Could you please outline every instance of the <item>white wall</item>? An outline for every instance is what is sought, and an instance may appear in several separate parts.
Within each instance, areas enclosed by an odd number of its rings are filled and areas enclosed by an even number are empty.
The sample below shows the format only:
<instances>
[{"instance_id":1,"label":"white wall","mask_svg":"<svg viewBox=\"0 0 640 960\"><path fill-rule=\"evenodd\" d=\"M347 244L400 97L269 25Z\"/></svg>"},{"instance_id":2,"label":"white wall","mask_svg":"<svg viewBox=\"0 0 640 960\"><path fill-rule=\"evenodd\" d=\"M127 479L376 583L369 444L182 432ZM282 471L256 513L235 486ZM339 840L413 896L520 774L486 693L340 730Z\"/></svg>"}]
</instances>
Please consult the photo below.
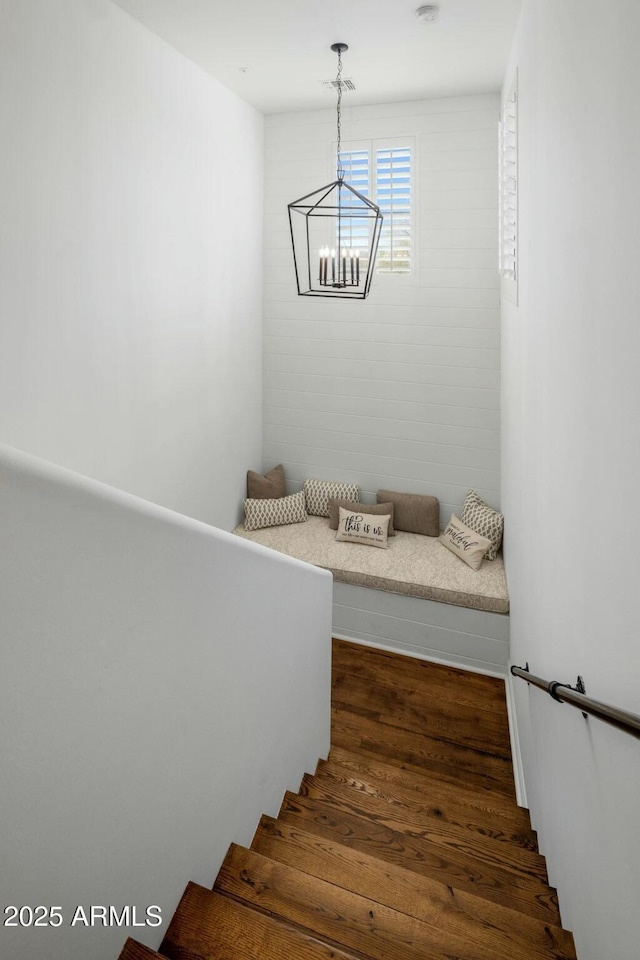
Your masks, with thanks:
<instances>
[{"instance_id":1,"label":"white wall","mask_svg":"<svg viewBox=\"0 0 640 960\"><path fill-rule=\"evenodd\" d=\"M230 529L237 520L247 466L259 467L261 452L261 301L262 118L259 114L107 0L0 0L0 337L0 440L190 515Z\"/></svg>"},{"instance_id":2,"label":"white wall","mask_svg":"<svg viewBox=\"0 0 640 960\"><path fill-rule=\"evenodd\" d=\"M485 95L343 109L343 139L413 136L416 146L418 263L414 278L375 277L369 300L356 302L299 297L296 292L286 204L335 178L330 152L335 138L335 109L271 116L265 119L265 272L264 455L266 466L283 461L292 490L310 476L359 482L365 499L374 499L379 487L434 494L441 499L443 522L460 506L470 486L499 506L499 324L497 278L497 96Z\"/></svg>"},{"instance_id":3,"label":"white wall","mask_svg":"<svg viewBox=\"0 0 640 960\"><path fill-rule=\"evenodd\" d=\"M0 608L2 620L2 669L0 673L1 782L0 789L0 904L61 906L64 923L60 928L0 928L0 955L15 960L115 959L128 933L156 947L188 880L211 886L229 842L249 843L262 811L276 815L285 789L297 790L302 776L329 750L332 575L13 450L0 448ZM139 922L150 904L162 907L163 929L69 926L77 905L137 906Z\"/></svg>"},{"instance_id":4,"label":"white wall","mask_svg":"<svg viewBox=\"0 0 640 960\"><path fill-rule=\"evenodd\" d=\"M505 305L503 320L503 504L506 515L506 559L511 601L512 662L529 662L535 674L572 683L582 673L590 695L640 713L637 608L637 531L640 527L637 489L640 466L637 426L640 413L639 356L640 248L640 129L637 99L640 71L636 47L640 29L638 6L622 0L603 6L592 0L525 0L507 79L518 68L520 129L520 306ZM638 742L516 681L514 685L528 798L553 883L559 886L563 923L574 930L579 960L625 960L638 955L638 903L640 899L639 761Z\"/></svg>"}]
</instances>

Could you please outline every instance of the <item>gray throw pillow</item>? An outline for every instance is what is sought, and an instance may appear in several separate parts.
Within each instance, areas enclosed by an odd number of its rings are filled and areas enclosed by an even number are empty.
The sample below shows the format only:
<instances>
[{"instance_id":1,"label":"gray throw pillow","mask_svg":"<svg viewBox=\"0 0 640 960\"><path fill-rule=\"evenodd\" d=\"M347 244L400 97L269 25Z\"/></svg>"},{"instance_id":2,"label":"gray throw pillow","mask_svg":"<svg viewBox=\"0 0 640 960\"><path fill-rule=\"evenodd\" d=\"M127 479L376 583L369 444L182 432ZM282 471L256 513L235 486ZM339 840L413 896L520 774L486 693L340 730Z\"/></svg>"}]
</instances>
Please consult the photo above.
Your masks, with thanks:
<instances>
[{"instance_id":1,"label":"gray throw pillow","mask_svg":"<svg viewBox=\"0 0 640 960\"><path fill-rule=\"evenodd\" d=\"M391 502L394 507L394 527L396 531L406 531L433 537L438 537L440 533L440 521L439 502L437 498L433 496L405 493L380 489L377 493L377 503Z\"/></svg>"},{"instance_id":2,"label":"gray throw pillow","mask_svg":"<svg viewBox=\"0 0 640 960\"><path fill-rule=\"evenodd\" d=\"M251 470L247 470L247 497L253 499L275 499L285 496L285 481L284 468L281 463L264 475L258 473Z\"/></svg>"}]
</instances>

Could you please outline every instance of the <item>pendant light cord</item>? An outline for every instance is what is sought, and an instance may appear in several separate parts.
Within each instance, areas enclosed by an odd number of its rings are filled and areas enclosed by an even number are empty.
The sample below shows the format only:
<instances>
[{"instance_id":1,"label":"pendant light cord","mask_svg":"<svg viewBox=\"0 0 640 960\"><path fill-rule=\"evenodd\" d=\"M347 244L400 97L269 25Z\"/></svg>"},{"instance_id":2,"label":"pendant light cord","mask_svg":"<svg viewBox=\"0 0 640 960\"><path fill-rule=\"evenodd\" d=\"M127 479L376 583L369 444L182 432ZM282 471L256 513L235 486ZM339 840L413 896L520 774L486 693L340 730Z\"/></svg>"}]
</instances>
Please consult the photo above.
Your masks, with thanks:
<instances>
[{"instance_id":1,"label":"pendant light cord","mask_svg":"<svg viewBox=\"0 0 640 960\"><path fill-rule=\"evenodd\" d=\"M342 98L342 53L340 49L338 51L338 70L336 79L337 83L337 176L338 180L344 180L344 169L342 165L341 154L341 120Z\"/></svg>"}]
</instances>

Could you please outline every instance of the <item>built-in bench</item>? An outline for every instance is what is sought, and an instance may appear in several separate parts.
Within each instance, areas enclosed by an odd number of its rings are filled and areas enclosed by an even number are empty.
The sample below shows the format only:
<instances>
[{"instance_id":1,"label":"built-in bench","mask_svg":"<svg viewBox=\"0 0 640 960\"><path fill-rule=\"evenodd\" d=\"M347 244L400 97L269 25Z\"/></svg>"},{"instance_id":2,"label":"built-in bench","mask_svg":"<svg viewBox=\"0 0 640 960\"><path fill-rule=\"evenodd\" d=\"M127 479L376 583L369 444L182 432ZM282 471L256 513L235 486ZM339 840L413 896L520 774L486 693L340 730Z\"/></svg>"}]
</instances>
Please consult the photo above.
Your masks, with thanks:
<instances>
[{"instance_id":1,"label":"built-in bench","mask_svg":"<svg viewBox=\"0 0 640 960\"><path fill-rule=\"evenodd\" d=\"M508 661L508 620L509 600L503 561L500 554L494 561L484 561L479 571L474 571L446 549L437 538L402 532L389 539L387 550L337 540L326 518L311 516L306 522L266 528L248 532L241 523L233 532L270 548L329 570L334 576L333 628L336 636L390 647L410 653L447 661L491 673L505 674Z\"/></svg>"}]
</instances>

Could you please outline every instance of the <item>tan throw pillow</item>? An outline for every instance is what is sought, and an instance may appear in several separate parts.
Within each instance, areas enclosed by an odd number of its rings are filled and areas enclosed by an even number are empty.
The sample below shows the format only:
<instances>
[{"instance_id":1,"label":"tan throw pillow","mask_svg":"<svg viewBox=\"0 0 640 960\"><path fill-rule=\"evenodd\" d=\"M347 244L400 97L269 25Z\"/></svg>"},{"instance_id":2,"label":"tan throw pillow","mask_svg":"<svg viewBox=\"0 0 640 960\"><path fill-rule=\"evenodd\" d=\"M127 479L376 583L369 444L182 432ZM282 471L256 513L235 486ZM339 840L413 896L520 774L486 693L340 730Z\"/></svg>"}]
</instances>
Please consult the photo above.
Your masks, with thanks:
<instances>
[{"instance_id":1,"label":"tan throw pillow","mask_svg":"<svg viewBox=\"0 0 640 960\"><path fill-rule=\"evenodd\" d=\"M361 505L357 501L353 501L330 498L328 502L329 508L329 525L330 529L337 530L339 521L339 508L343 507L349 511L366 510L368 514L376 516L383 515L390 515L388 531L388 536L395 536L395 530L393 526L393 514L394 508L392 503L371 504Z\"/></svg>"},{"instance_id":2,"label":"tan throw pillow","mask_svg":"<svg viewBox=\"0 0 640 960\"><path fill-rule=\"evenodd\" d=\"M274 499L284 497L286 492L285 485L284 466L282 464L275 467L264 475L258 473L251 470L247 470L247 497L253 499Z\"/></svg>"},{"instance_id":3,"label":"tan throw pillow","mask_svg":"<svg viewBox=\"0 0 640 960\"><path fill-rule=\"evenodd\" d=\"M484 502L475 491L470 490L466 496L460 520L477 533L485 537L490 541L490 546L485 555L487 559L494 560L502 542L504 525L504 516Z\"/></svg>"},{"instance_id":4,"label":"tan throw pillow","mask_svg":"<svg viewBox=\"0 0 640 960\"><path fill-rule=\"evenodd\" d=\"M348 510L343 507L339 507L339 520L336 541L344 541L384 548L388 547L387 540L388 528L390 521L390 515L374 515Z\"/></svg>"},{"instance_id":5,"label":"tan throw pillow","mask_svg":"<svg viewBox=\"0 0 640 960\"><path fill-rule=\"evenodd\" d=\"M461 522L458 517L453 514L445 530L440 536L440 542L448 549L459 557L475 571L479 570L485 553L490 545L490 541L483 537Z\"/></svg>"},{"instance_id":6,"label":"tan throw pillow","mask_svg":"<svg viewBox=\"0 0 640 960\"><path fill-rule=\"evenodd\" d=\"M295 494L275 499L260 498L256 499L247 498L244 502L245 518L245 530L251 531L267 527L297 523L307 521L304 491Z\"/></svg>"},{"instance_id":7,"label":"tan throw pillow","mask_svg":"<svg viewBox=\"0 0 640 960\"><path fill-rule=\"evenodd\" d=\"M359 502L359 488L357 484L327 481L316 479L307 479L304 484L307 512L312 515L329 517L329 509L328 502L330 498L344 499L354 502Z\"/></svg>"},{"instance_id":8,"label":"tan throw pillow","mask_svg":"<svg viewBox=\"0 0 640 960\"><path fill-rule=\"evenodd\" d=\"M394 526L395 530L415 533L433 537L440 536L440 521L439 502L436 497L385 490L378 490L377 495L377 503L393 502L394 508Z\"/></svg>"}]
</instances>

